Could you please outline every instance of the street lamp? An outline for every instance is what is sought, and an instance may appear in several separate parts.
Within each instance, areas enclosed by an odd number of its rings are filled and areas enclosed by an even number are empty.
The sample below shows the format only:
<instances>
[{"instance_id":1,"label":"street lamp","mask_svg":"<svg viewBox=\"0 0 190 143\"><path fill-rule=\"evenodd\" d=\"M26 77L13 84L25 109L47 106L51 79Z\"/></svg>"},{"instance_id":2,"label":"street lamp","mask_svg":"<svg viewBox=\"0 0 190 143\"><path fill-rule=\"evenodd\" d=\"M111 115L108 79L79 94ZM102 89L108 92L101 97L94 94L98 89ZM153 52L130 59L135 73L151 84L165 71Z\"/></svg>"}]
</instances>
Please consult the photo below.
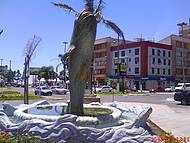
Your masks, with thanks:
<instances>
[{"instance_id":1,"label":"street lamp","mask_svg":"<svg viewBox=\"0 0 190 143\"><path fill-rule=\"evenodd\" d=\"M185 64L184 59L185 47L184 43L183 34L183 29L185 25L186 27L187 23L183 22L179 23L176 25L181 27L181 35L180 35L182 38L182 67L183 71L182 74L183 78L184 88L185 90L185 69L184 64L185 66L184 62ZM179 32L179 34L180 34L180 33Z\"/></svg>"},{"instance_id":2,"label":"street lamp","mask_svg":"<svg viewBox=\"0 0 190 143\"><path fill-rule=\"evenodd\" d=\"M118 52L117 59L117 90L119 93L120 89L120 81L119 83L120 78L119 67L119 33L118 36L118 40L117 38L118 42L118 43L117 47L118 45L117 50L117 54Z\"/></svg>"},{"instance_id":3,"label":"street lamp","mask_svg":"<svg viewBox=\"0 0 190 143\"><path fill-rule=\"evenodd\" d=\"M63 62L64 74L64 80L66 88L67 88L66 77L66 61L65 57ZM64 51L64 55L66 52L66 45L69 43L67 42L63 42L64 46L65 44Z\"/></svg>"}]
</instances>

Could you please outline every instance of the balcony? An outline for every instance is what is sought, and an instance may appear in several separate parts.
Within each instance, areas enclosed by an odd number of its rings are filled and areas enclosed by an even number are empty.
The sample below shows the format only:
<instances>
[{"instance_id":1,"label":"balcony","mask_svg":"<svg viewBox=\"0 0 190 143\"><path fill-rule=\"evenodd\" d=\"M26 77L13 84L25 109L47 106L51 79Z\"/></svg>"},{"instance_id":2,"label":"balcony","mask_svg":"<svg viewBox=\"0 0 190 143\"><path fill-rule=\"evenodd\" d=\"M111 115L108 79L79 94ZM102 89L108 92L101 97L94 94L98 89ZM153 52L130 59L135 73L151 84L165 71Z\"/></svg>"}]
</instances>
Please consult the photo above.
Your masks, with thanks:
<instances>
[{"instance_id":1,"label":"balcony","mask_svg":"<svg viewBox=\"0 0 190 143\"><path fill-rule=\"evenodd\" d=\"M97 78L106 78L108 76L105 74L95 74L94 77Z\"/></svg>"},{"instance_id":2,"label":"balcony","mask_svg":"<svg viewBox=\"0 0 190 143\"><path fill-rule=\"evenodd\" d=\"M104 65L105 66L95 66L96 71L97 70L100 69L104 69L108 68Z\"/></svg>"},{"instance_id":3,"label":"balcony","mask_svg":"<svg viewBox=\"0 0 190 143\"><path fill-rule=\"evenodd\" d=\"M98 49L93 52L97 53L106 52L108 50L105 48L101 49Z\"/></svg>"}]
</instances>

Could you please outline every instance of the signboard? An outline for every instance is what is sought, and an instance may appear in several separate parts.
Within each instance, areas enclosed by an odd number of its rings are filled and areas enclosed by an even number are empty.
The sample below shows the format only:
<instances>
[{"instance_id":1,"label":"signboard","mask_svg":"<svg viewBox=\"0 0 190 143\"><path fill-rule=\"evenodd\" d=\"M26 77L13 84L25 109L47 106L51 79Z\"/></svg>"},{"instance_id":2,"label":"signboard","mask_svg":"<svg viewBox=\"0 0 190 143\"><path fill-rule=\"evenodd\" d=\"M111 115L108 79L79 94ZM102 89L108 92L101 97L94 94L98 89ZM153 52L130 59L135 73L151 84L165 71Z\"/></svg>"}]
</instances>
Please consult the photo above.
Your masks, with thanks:
<instances>
[{"instance_id":1,"label":"signboard","mask_svg":"<svg viewBox=\"0 0 190 143\"><path fill-rule=\"evenodd\" d=\"M36 67L30 67L29 70L30 71L30 75L38 75L41 69L42 68Z\"/></svg>"},{"instance_id":2,"label":"signboard","mask_svg":"<svg viewBox=\"0 0 190 143\"><path fill-rule=\"evenodd\" d=\"M127 72L127 68L126 64L122 63L120 64L119 65L119 71L120 75L124 76L124 74L125 76Z\"/></svg>"}]
</instances>

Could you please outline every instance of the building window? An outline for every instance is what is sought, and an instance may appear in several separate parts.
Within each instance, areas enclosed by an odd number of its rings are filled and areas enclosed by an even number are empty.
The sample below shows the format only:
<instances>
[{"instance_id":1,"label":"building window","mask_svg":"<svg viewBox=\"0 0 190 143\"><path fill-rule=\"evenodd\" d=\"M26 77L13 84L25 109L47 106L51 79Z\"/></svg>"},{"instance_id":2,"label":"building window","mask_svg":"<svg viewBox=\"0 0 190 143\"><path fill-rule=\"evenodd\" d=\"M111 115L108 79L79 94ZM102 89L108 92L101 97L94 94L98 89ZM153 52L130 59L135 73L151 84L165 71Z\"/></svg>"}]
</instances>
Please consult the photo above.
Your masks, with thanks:
<instances>
[{"instance_id":1,"label":"building window","mask_svg":"<svg viewBox=\"0 0 190 143\"><path fill-rule=\"evenodd\" d=\"M155 49L152 49L152 55L155 55Z\"/></svg>"},{"instance_id":2,"label":"building window","mask_svg":"<svg viewBox=\"0 0 190 143\"><path fill-rule=\"evenodd\" d=\"M115 75L119 74L118 73L118 69L115 69Z\"/></svg>"},{"instance_id":3,"label":"building window","mask_svg":"<svg viewBox=\"0 0 190 143\"><path fill-rule=\"evenodd\" d=\"M165 49L163 52L163 57L165 57Z\"/></svg>"},{"instance_id":4,"label":"building window","mask_svg":"<svg viewBox=\"0 0 190 143\"><path fill-rule=\"evenodd\" d=\"M139 55L139 49L135 49L135 55Z\"/></svg>"},{"instance_id":5,"label":"building window","mask_svg":"<svg viewBox=\"0 0 190 143\"><path fill-rule=\"evenodd\" d=\"M182 65L182 61L177 60L176 63L176 65L181 66Z\"/></svg>"},{"instance_id":6,"label":"building window","mask_svg":"<svg viewBox=\"0 0 190 143\"><path fill-rule=\"evenodd\" d=\"M161 52L159 48L157 51L157 55L160 56L161 54Z\"/></svg>"},{"instance_id":7,"label":"building window","mask_svg":"<svg viewBox=\"0 0 190 143\"><path fill-rule=\"evenodd\" d=\"M138 64L139 62L139 57L135 57L135 64Z\"/></svg>"},{"instance_id":8,"label":"building window","mask_svg":"<svg viewBox=\"0 0 190 143\"><path fill-rule=\"evenodd\" d=\"M154 68L152 68L152 74L154 74Z\"/></svg>"},{"instance_id":9,"label":"building window","mask_svg":"<svg viewBox=\"0 0 190 143\"><path fill-rule=\"evenodd\" d=\"M139 72L139 68L137 66L135 69L135 74L138 74Z\"/></svg>"},{"instance_id":10,"label":"building window","mask_svg":"<svg viewBox=\"0 0 190 143\"><path fill-rule=\"evenodd\" d=\"M171 73L170 69L168 69L168 75L172 74Z\"/></svg>"},{"instance_id":11,"label":"building window","mask_svg":"<svg viewBox=\"0 0 190 143\"><path fill-rule=\"evenodd\" d=\"M99 69L101 70L96 70L96 74L105 74L106 72L106 70L104 69Z\"/></svg>"},{"instance_id":12,"label":"building window","mask_svg":"<svg viewBox=\"0 0 190 143\"><path fill-rule=\"evenodd\" d=\"M171 61L169 59L168 61L168 66L172 65L171 64Z\"/></svg>"},{"instance_id":13,"label":"building window","mask_svg":"<svg viewBox=\"0 0 190 143\"><path fill-rule=\"evenodd\" d=\"M163 69L163 75L165 75L165 69Z\"/></svg>"},{"instance_id":14,"label":"building window","mask_svg":"<svg viewBox=\"0 0 190 143\"><path fill-rule=\"evenodd\" d=\"M171 57L171 53L172 52L168 51L168 57Z\"/></svg>"},{"instance_id":15,"label":"building window","mask_svg":"<svg viewBox=\"0 0 190 143\"><path fill-rule=\"evenodd\" d=\"M115 57L116 57L120 56L118 54L120 53L116 52L115 53Z\"/></svg>"},{"instance_id":16,"label":"building window","mask_svg":"<svg viewBox=\"0 0 190 143\"><path fill-rule=\"evenodd\" d=\"M182 57L182 51L176 51L176 56L178 57Z\"/></svg>"},{"instance_id":17,"label":"building window","mask_svg":"<svg viewBox=\"0 0 190 143\"><path fill-rule=\"evenodd\" d=\"M121 51L121 55L122 57L125 56L125 51Z\"/></svg>"},{"instance_id":18,"label":"building window","mask_svg":"<svg viewBox=\"0 0 190 143\"><path fill-rule=\"evenodd\" d=\"M129 53L131 53L131 50L129 50Z\"/></svg>"},{"instance_id":19,"label":"building window","mask_svg":"<svg viewBox=\"0 0 190 143\"><path fill-rule=\"evenodd\" d=\"M161 60L162 59L158 58L158 64L161 64Z\"/></svg>"},{"instance_id":20,"label":"building window","mask_svg":"<svg viewBox=\"0 0 190 143\"><path fill-rule=\"evenodd\" d=\"M114 61L114 65L118 65L118 60L116 58Z\"/></svg>"},{"instance_id":21,"label":"building window","mask_svg":"<svg viewBox=\"0 0 190 143\"><path fill-rule=\"evenodd\" d=\"M129 58L129 62L131 62L131 58Z\"/></svg>"},{"instance_id":22,"label":"building window","mask_svg":"<svg viewBox=\"0 0 190 143\"><path fill-rule=\"evenodd\" d=\"M129 68L128 71L131 72L131 68Z\"/></svg>"},{"instance_id":23,"label":"building window","mask_svg":"<svg viewBox=\"0 0 190 143\"><path fill-rule=\"evenodd\" d=\"M158 67L157 72L157 74L160 74L160 69Z\"/></svg>"},{"instance_id":24,"label":"building window","mask_svg":"<svg viewBox=\"0 0 190 143\"><path fill-rule=\"evenodd\" d=\"M176 47L182 48L182 42L178 41L176 41Z\"/></svg>"},{"instance_id":25,"label":"building window","mask_svg":"<svg viewBox=\"0 0 190 143\"><path fill-rule=\"evenodd\" d=\"M163 62L164 65L166 65L166 59L164 59Z\"/></svg>"},{"instance_id":26,"label":"building window","mask_svg":"<svg viewBox=\"0 0 190 143\"><path fill-rule=\"evenodd\" d=\"M125 59L121 59L121 63L125 63Z\"/></svg>"},{"instance_id":27,"label":"building window","mask_svg":"<svg viewBox=\"0 0 190 143\"><path fill-rule=\"evenodd\" d=\"M155 58L152 59L152 64L155 64Z\"/></svg>"}]
</instances>

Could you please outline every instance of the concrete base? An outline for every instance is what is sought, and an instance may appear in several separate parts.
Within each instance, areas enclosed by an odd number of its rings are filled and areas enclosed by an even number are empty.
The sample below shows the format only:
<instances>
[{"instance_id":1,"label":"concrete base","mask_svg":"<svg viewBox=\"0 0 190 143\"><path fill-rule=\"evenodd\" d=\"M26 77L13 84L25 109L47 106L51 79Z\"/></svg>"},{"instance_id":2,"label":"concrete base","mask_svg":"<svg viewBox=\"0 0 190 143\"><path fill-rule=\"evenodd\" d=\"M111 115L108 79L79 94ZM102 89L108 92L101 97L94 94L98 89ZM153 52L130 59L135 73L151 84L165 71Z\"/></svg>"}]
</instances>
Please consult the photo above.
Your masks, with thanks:
<instances>
[{"instance_id":1,"label":"concrete base","mask_svg":"<svg viewBox=\"0 0 190 143\"><path fill-rule=\"evenodd\" d=\"M85 95L84 98L84 103L87 104L93 102L99 102L100 104L101 100L100 97L94 94L87 94L89 95Z\"/></svg>"}]
</instances>

